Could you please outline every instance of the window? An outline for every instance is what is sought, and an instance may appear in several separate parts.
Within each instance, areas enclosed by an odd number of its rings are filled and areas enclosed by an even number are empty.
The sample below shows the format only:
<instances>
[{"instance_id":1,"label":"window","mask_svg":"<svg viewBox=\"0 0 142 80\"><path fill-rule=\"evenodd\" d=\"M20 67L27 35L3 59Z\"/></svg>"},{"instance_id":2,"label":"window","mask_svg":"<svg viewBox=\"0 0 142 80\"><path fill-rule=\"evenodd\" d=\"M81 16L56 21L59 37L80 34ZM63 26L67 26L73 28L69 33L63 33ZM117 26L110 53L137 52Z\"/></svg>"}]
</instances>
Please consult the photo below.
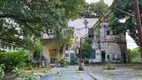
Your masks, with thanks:
<instances>
[{"instance_id":1,"label":"window","mask_svg":"<svg viewBox=\"0 0 142 80\"><path fill-rule=\"evenodd\" d=\"M89 32L88 36L89 38L93 38L94 36L94 30L93 32L92 28L88 28L88 34Z\"/></svg>"},{"instance_id":2,"label":"window","mask_svg":"<svg viewBox=\"0 0 142 80\"><path fill-rule=\"evenodd\" d=\"M74 53L70 53L70 57L73 58L74 58Z\"/></svg>"},{"instance_id":3,"label":"window","mask_svg":"<svg viewBox=\"0 0 142 80\"><path fill-rule=\"evenodd\" d=\"M107 25L104 25L104 28L107 28Z\"/></svg>"},{"instance_id":4,"label":"window","mask_svg":"<svg viewBox=\"0 0 142 80\"><path fill-rule=\"evenodd\" d=\"M92 50L92 52L90 56L91 59L95 59L96 57L96 51L94 50Z\"/></svg>"},{"instance_id":5,"label":"window","mask_svg":"<svg viewBox=\"0 0 142 80\"><path fill-rule=\"evenodd\" d=\"M107 33L107 35L110 35L110 30L108 30Z\"/></svg>"},{"instance_id":6,"label":"window","mask_svg":"<svg viewBox=\"0 0 142 80\"><path fill-rule=\"evenodd\" d=\"M96 56L96 52L97 51L93 50L93 57L95 60Z\"/></svg>"},{"instance_id":7,"label":"window","mask_svg":"<svg viewBox=\"0 0 142 80\"><path fill-rule=\"evenodd\" d=\"M66 52L65 57L69 57L69 53L68 55Z\"/></svg>"},{"instance_id":8,"label":"window","mask_svg":"<svg viewBox=\"0 0 142 80\"><path fill-rule=\"evenodd\" d=\"M55 63L56 59L57 58L49 58L51 59L51 63Z\"/></svg>"}]
</instances>

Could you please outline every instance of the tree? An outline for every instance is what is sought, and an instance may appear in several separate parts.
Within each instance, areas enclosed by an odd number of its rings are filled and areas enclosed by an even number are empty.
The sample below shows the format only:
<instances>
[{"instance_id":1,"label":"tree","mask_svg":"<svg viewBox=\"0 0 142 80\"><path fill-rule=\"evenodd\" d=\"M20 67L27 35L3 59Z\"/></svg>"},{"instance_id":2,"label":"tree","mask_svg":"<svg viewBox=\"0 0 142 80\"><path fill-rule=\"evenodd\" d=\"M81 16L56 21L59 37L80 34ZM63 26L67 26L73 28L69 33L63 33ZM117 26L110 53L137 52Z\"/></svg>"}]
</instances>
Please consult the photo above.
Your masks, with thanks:
<instances>
[{"instance_id":1,"label":"tree","mask_svg":"<svg viewBox=\"0 0 142 80\"><path fill-rule=\"evenodd\" d=\"M72 19L70 18L75 18L77 17L77 13L82 4L86 1L82 0L78 1L74 0L0 0L0 42L4 44L9 44L14 45L20 47L27 47L26 43L29 42L31 36L34 36L35 38L39 37L37 38L41 37L41 33L47 33L48 35L48 30L51 29L53 30L59 26L62 26L67 25L67 20Z\"/></svg>"},{"instance_id":2,"label":"tree","mask_svg":"<svg viewBox=\"0 0 142 80\"><path fill-rule=\"evenodd\" d=\"M139 45L138 36L138 34L136 28L136 24L135 24L136 22L135 17L130 16L117 10L113 10L115 11L111 14L110 19L110 25L112 29L114 32L114 34L119 34L123 33L128 32L129 35L134 39L137 44L138 45ZM122 6L117 6L117 8L118 8L129 13L133 15L135 15L134 12L134 6L133 8L134 3L132 1L126 0L120 5ZM141 12L142 14L142 0L139 0L140 13ZM118 5L122 2L119 2L120 1L118 0L118 3L117 1L116 5ZM123 20L125 21L122 21Z\"/></svg>"},{"instance_id":3,"label":"tree","mask_svg":"<svg viewBox=\"0 0 142 80\"><path fill-rule=\"evenodd\" d=\"M83 43L82 49L83 55L84 58L89 58L92 52L92 46L93 45L89 44L90 43L86 41L84 42Z\"/></svg>"},{"instance_id":4,"label":"tree","mask_svg":"<svg viewBox=\"0 0 142 80\"><path fill-rule=\"evenodd\" d=\"M61 28L57 30L56 33L56 39L58 40L57 47L58 45L60 52L61 57L65 48L66 49L70 47L71 47L71 46L73 43L71 39L73 38L73 32L74 32L72 28ZM60 31L62 32L57 32Z\"/></svg>"},{"instance_id":5,"label":"tree","mask_svg":"<svg viewBox=\"0 0 142 80\"><path fill-rule=\"evenodd\" d=\"M79 12L79 14L81 17L90 18L95 17L93 18L98 17L99 17L108 9L108 5L103 2L105 1L101 0L99 2L91 3L92 4L85 3Z\"/></svg>"}]
</instances>

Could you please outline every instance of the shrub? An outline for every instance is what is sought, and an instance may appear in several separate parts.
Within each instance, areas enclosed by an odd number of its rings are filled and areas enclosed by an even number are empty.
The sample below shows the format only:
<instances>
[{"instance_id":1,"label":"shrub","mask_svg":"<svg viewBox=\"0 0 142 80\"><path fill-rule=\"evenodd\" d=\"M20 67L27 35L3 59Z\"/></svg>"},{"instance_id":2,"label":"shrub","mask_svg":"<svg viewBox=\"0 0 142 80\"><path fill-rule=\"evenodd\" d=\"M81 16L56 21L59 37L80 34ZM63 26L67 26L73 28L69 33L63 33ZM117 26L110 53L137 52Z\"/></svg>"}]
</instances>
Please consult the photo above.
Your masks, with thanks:
<instances>
[{"instance_id":1,"label":"shrub","mask_svg":"<svg viewBox=\"0 0 142 80\"><path fill-rule=\"evenodd\" d=\"M16 68L12 71L16 74L15 75L14 80L39 80L39 77L33 74L34 73L24 74L24 70Z\"/></svg>"},{"instance_id":2,"label":"shrub","mask_svg":"<svg viewBox=\"0 0 142 80\"><path fill-rule=\"evenodd\" d=\"M60 58L59 61L59 62L61 66L62 67L66 67L67 65L67 64L64 58Z\"/></svg>"},{"instance_id":3,"label":"shrub","mask_svg":"<svg viewBox=\"0 0 142 80\"><path fill-rule=\"evenodd\" d=\"M25 70L23 70L16 68L13 70L12 70L15 74L14 80L16 80L23 75L24 71Z\"/></svg>"},{"instance_id":4,"label":"shrub","mask_svg":"<svg viewBox=\"0 0 142 80\"><path fill-rule=\"evenodd\" d=\"M115 68L114 64L108 63L104 68L104 70L115 70Z\"/></svg>"},{"instance_id":5,"label":"shrub","mask_svg":"<svg viewBox=\"0 0 142 80\"><path fill-rule=\"evenodd\" d=\"M0 80L3 80L4 74L4 69L5 67L2 63L0 66Z\"/></svg>"},{"instance_id":6,"label":"shrub","mask_svg":"<svg viewBox=\"0 0 142 80\"><path fill-rule=\"evenodd\" d=\"M39 80L39 77L35 75L32 73L26 75L26 80Z\"/></svg>"},{"instance_id":7,"label":"shrub","mask_svg":"<svg viewBox=\"0 0 142 80\"><path fill-rule=\"evenodd\" d=\"M140 52L140 48L136 48L131 50L129 48L127 52L128 52L128 60L130 63L134 63L141 62Z\"/></svg>"},{"instance_id":8,"label":"shrub","mask_svg":"<svg viewBox=\"0 0 142 80\"><path fill-rule=\"evenodd\" d=\"M29 53L23 51L19 51L17 52L9 52L1 53L0 56L0 64L4 64L5 65L5 69L6 71L10 71L16 68L16 67L19 68L26 66L28 62L29 64L31 56Z\"/></svg>"}]
</instances>

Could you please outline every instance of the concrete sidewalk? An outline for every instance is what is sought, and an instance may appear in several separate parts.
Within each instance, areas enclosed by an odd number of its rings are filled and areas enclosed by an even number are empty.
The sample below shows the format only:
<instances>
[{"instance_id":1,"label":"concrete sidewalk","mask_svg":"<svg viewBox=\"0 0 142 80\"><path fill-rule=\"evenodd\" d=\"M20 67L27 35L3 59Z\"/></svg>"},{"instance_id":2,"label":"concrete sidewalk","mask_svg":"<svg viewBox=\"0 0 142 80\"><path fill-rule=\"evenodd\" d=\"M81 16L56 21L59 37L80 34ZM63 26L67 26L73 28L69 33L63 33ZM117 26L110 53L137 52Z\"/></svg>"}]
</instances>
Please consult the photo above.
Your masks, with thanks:
<instances>
[{"instance_id":1,"label":"concrete sidewalk","mask_svg":"<svg viewBox=\"0 0 142 80\"><path fill-rule=\"evenodd\" d=\"M78 68L77 66L70 66L67 68L54 68L48 73L46 73L48 74L40 78L40 80L96 80L86 72L84 71L78 71L77 72Z\"/></svg>"}]
</instances>

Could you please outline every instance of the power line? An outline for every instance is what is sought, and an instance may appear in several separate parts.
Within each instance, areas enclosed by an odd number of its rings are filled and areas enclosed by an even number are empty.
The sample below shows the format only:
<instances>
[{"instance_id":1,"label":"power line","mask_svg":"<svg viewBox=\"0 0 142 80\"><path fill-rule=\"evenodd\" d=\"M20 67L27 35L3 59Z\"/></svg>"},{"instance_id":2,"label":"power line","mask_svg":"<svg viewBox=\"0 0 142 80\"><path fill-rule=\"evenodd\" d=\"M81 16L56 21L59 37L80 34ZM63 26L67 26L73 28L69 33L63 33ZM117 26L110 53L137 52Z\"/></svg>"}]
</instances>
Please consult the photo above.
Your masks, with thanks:
<instances>
[{"instance_id":1,"label":"power line","mask_svg":"<svg viewBox=\"0 0 142 80\"><path fill-rule=\"evenodd\" d=\"M105 12L102 16L101 14L101 18L99 18L99 20L94 24L92 28L88 33L81 37L82 38L84 38L86 36L100 25L100 23L101 23L112 13L113 7L114 5L115 7L115 3L118 1L116 0L112 3L112 4ZM107 12L110 11L109 13ZM106 16L106 14L107 14L107 15ZM102 18L103 18L103 19L102 20Z\"/></svg>"}]
</instances>

